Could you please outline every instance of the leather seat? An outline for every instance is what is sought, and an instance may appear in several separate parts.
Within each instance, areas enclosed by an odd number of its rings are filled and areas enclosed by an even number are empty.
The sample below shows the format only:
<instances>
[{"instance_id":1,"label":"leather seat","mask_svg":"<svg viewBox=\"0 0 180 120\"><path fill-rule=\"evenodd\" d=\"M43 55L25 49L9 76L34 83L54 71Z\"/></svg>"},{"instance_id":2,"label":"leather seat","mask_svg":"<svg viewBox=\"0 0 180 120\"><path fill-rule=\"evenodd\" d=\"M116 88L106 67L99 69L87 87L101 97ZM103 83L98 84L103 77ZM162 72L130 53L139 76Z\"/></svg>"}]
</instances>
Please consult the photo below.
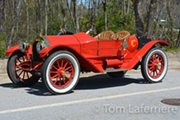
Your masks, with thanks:
<instances>
[{"instance_id":1,"label":"leather seat","mask_svg":"<svg viewBox=\"0 0 180 120\"><path fill-rule=\"evenodd\" d=\"M115 40L122 40L126 39L130 36L130 32L124 30L119 32L118 32L115 34L114 35L112 39Z\"/></svg>"},{"instance_id":2,"label":"leather seat","mask_svg":"<svg viewBox=\"0 0 180 120\"><path fill-rule=\"evenodd\" d=\"M96 38L100 40L113 40L114 32L110 30L106 31L104 31L95 36L94 38Z\"/></svg>"}]
</instances>

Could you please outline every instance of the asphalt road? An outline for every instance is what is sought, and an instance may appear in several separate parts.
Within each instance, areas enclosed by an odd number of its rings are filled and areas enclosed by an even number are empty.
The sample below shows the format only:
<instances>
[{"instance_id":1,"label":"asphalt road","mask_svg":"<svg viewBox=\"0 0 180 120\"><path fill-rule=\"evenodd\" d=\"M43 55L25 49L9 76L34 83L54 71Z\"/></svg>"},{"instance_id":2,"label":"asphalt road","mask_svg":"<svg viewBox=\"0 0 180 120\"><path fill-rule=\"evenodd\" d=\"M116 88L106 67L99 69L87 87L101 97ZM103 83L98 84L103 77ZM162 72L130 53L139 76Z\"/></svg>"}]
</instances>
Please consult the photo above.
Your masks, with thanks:
<instances>
[{"instance_id":1,"label":"asphalt road","mask_svg":"<svg viewBox=\"0 0 180 120\"><path fill-rule=\"evenodd\" d=\"M119 78L113 79L105 74L82 74L79 83L73 92L67 94L59 95L51 95L44 87L41 82L31 87L18 88L13 85L8 78L6 74L0 74L0 120L117 120L115 119L122 120L178 120L180 115L180 106L175 106L167 105L161 102L161 100L169 98L180 98L180 71L176 70L169 70L163 82L154 84L147 84L142 77L139 71L131 71L126 74L125 78Z\"/></svg>"}]
</instances>

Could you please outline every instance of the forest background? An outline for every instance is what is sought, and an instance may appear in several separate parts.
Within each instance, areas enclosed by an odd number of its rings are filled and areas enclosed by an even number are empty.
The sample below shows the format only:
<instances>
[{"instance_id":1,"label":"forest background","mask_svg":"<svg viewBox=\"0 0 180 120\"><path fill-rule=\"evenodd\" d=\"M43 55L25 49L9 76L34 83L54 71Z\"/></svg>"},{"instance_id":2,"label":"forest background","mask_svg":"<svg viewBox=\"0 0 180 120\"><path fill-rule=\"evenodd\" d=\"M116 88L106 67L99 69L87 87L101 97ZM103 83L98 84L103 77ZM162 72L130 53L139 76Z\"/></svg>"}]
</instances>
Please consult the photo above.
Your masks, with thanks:
<instances>
[{"instance_id":1,"label":"forest background","mask_svg":"<svg viewBox=\"0 0 180 120\"><path fill-rule=\"evenodd\" d=\"M56 35L60 28L72 30L76 33L82 31L87 31L86 24L89 22L93 22L97 26L98 30L96 30L97 33L105 30L111 30L115 32L123 30L128 30L132 34L134 34L138 36L142 36L153 39L163 39L169 42L168 49L180 48L180 0L0 0L0 56L1 58L5 56L5 51L13 45L18 44L23 41L30 42L35 38L37 34L41 33L44 35Z\"/></svg>"}]
</instances>

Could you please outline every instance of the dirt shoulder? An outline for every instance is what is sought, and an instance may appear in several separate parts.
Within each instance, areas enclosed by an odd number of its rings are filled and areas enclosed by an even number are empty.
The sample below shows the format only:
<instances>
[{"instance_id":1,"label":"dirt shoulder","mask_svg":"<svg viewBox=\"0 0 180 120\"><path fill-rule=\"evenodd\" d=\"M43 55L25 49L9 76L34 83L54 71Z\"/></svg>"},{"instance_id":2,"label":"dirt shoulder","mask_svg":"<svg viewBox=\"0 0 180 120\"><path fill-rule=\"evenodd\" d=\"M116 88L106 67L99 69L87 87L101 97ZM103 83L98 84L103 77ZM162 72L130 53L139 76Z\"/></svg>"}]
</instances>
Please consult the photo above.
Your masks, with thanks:
<instances>
[{"instance_id":1,"label":"dirt shoulder","mask_svg":"<svg viewBox=\"0 0 180 120\"><path fill-rule=\"evenodd\" d=\"M180 70L180 52L176 53L174 52L170 52L172 53L166 53L168 58L168 64L169 62L168 68L174 70ZM6 71L7 59L0 59L0 74L6 74Z\"/></svg>"},{"instance_id":2,"label":"dirt shoulder","mask_svg":"<svg viewBox=\"0 0 180 120\"><path fill-rule=\"evenodd\" d=\"M168 63L169 65L168 64L169 69L178 70L180 70L180 52L177 53L173 52L171 53L166 53L168 57Z\"/></svg>"},{"instance_id":3,"label":"dirt shoulder","mask_svg":"<svg viewBox=\"0 0 180 120\"><path fill-rule=\"evenodd\" d=\"M6 72L7 59L0 59L0 74L5 74Z\"/></svg>"}]
</instances>

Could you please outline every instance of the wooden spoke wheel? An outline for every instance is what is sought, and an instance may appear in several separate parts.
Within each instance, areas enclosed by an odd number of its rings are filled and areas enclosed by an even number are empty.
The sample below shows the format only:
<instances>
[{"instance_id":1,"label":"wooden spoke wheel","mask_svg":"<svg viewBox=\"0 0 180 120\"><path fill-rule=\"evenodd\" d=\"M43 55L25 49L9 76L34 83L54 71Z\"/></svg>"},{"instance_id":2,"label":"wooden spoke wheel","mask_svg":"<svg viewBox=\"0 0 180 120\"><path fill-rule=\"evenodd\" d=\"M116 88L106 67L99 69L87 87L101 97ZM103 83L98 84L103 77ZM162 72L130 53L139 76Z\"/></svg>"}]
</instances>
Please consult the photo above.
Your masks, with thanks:
<instances>
[{"instance_id":1,"label":"wooden spoke wheel","mask_svg":"<svg viewBox=\"0 0 180 120\"><path fill-rule=\"evenodd\" d=\"M80 70L79 64L77 59L74 55L67 51L59 51L54 53L49 57L48 57L43 66L42 71L42 78L43 82L48 90L52 93L55 94L59 94L66 93L72 90L76 85L78 83Z\"/></svg>"},{"instance_id":2,"label":"wooden spoke wheel","mask_svg":"<svg viewBox=\"0 0 180 120\"><path fill-rule=\"evenodd\" d=\"M19 52L19 53L14 54L9 58L7 66L7 72L9 77L14 84L18 86L24 86L22 87L34 85L36 83L37 83L40 77L40 76L35 75L35 73L34 72L30 70L30 61L27 61L27 60L24 54L23 54Z\"/></svg>"},{"instance_id":3,"label":"wooden spoke wheel","mask_svg":"<svg viewBox=\"0 0 180 120\"><path fill-rule=\"evenodd\" d=\"M166 54L162 50L157 48L153 48L153 50L152 48L144 58L142 61L141 68L141 72L143 76L147 81L152 83L161 82L165 76L167 72L168 66L168 60Z\"/></svg>"}]
</instances>

